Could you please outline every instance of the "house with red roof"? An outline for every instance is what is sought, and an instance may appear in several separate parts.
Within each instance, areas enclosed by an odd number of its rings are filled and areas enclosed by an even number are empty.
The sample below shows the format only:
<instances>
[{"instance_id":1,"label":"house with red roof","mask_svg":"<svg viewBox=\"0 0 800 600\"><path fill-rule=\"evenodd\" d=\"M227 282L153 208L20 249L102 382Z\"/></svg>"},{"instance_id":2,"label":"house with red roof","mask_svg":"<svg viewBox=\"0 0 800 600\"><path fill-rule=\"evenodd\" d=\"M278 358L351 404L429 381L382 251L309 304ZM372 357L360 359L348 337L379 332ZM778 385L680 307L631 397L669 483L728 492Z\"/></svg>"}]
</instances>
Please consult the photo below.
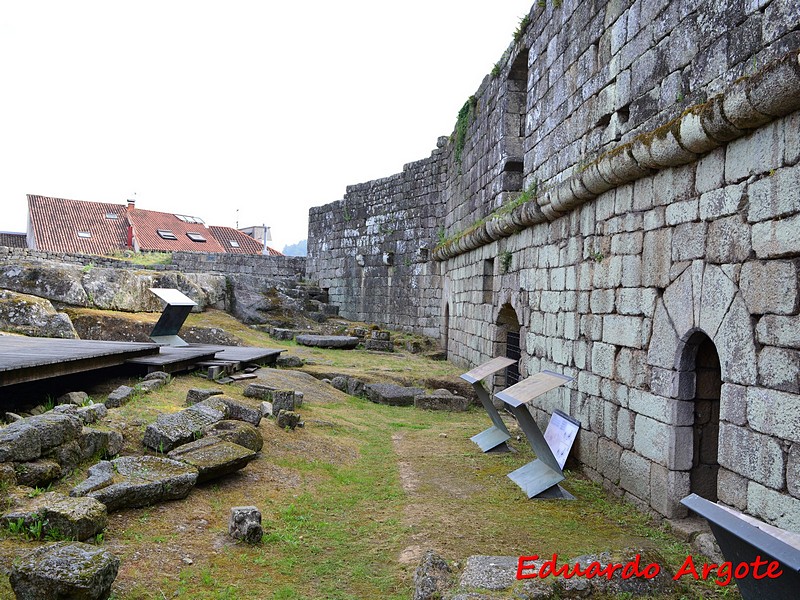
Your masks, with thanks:
<instances>
[{"instance_id":1,"label":"house with red roof","mask_svg":"<svg viewBox=\"0 0 800 600\"><path fill-rule=\"evenodd\" d=\"M281 253L236 229L222 226L208 226L198 217L136 208L135 201L129 200L127 205L28 195L28 228L27 239L29 248L48 251L105 255L126 250L138 252L158 252L191 251L195 252L281 255Z\"/></svg>"}]
</instances>

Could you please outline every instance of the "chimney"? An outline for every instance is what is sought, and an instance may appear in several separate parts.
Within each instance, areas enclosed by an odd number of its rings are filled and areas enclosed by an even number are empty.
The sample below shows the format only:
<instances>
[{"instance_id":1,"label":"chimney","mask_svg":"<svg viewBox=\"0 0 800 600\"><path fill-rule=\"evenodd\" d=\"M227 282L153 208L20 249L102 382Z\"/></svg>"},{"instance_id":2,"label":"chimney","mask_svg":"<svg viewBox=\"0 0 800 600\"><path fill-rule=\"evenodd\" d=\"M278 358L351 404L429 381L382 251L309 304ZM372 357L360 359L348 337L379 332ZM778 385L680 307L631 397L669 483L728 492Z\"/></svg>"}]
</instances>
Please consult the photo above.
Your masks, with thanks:
<instances>
[{"instance_id":1,"label":"chimney","mask_svg":"<svg viewBox=\"0 0 800 600\"><path fill-rule=\"evenodd\" d=\"M127 206L128 210L133 210L135 207L135 199L128 199L127 202Z\"/></svg>"}]
</instances>

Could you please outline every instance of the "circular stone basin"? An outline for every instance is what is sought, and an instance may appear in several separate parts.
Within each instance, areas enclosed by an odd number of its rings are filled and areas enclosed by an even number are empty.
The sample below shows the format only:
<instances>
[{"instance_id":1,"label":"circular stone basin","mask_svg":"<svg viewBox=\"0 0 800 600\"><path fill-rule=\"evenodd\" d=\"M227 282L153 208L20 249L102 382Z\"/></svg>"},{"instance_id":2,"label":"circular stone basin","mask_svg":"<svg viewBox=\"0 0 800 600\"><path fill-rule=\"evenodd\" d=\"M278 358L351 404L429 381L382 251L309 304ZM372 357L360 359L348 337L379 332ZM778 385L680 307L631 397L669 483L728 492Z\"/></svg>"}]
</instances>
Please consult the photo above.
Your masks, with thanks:
<instances>
[{"instance_id":1,"label":"circular stone basin","mask_svg":"<svg viewBox=\"0 0 800 600\"><path fill-rule=\"evenodd\" d=\"M317 335L304 334L296 336L295 339L298 344L305 346L325 348L352 349L356 347L360 341L359 337L347 336Z\"/></svg>"}]
</instances>

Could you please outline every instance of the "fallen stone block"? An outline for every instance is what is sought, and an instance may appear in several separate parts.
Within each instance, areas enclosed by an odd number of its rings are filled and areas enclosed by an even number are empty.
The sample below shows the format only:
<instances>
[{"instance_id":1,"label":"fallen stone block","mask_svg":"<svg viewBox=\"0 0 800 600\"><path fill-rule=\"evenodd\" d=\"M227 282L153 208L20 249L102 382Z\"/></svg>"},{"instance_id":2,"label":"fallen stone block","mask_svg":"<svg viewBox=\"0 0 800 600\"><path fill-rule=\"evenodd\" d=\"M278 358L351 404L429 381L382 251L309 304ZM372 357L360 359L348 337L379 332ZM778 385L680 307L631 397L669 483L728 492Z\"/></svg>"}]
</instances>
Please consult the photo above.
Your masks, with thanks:
<instances>
[{"instance_id":1,"label":"fallen stone block","mask_svg":"<svg viewBox=\"0 0 800 600\"><path fill-rule=\"evenodd\" d=\"M413 578L414 589L413 600L430 600L443 597L444 592L449 588L452 583L452 573L450 568L446 561L432 550L428 550L424 555L419 565L415 570Z\"/></svg>"},{"instance_id":2,"label":"fallen stone block","mask_svg":"<svg viewBox=\"0 0 800 600\"><path fill-rule=\"evenodd\" d=\"M224 394L223 390L216 388L207 389L193 388L187 392L186 401L186 405L192 405L207 399L212 396Z\"/></svg>"},{"instance_id":3,"label":"fallen stone block","mask_svg":"<svg viewBox=\"0 0 800 600\"><path fill-rule=\"evenodd\" d=\"M315 335L305 334L296 336L295 341L301 345L311 347L317 347L333 349L353 349L359 344L360 340L358 337L346 336L337 336Z\"/></svg>"},{"instance_id":4,"label":"fallen stone block","mask_svg":"<svg viewBox=\"0 0 800 600\"><path fill-rule=\"evenodd\" d=\"M143 440L145 446L162 453L168 452L181 445L202 437L208 428L227 417L227 407L223 402L217 401L212 397L179 412L159 416L155 422L147 426Z\"/></svg>"},{"instance_id":5,"label":"fallen stone block","mask_svg":"<svg viewBox=\"0 0 800 600\"><path fill-rule=\"evenodd\" d=\"M146 393L150 393L155 391L165 386L166 382L160 379L151 379L149 380L144 380L136 384L135 389L141 392Z\"/></svg>"},{"instance_id":6,"label":"fallen stone block","mask_svg":"<svg viewBox=\"0 0 800 600\"><path fill-rule=\"evenodd\" d=\"M263 534L263 530L261 522L261 512L254 506L241 506L231 508L231 512L229 522L229 535L235 539L241 540L251 544L255 544L261 541Z\"/></svg>"},{"instance_id":7,"label":"fallen stone block","mask_svg":"<svg viewBox=\"0 0 800 600\"><path fill-rule=\"evenodd\" d=\"M458 412L462 412L468 410L469 402L467 398L453 394L447 390L439 389L430 394L417 396L414 401L414 406L419 409L430 410L440 410Z\"/></svg>"},{"instance_id":8,"label":"fallen stone block","mask_svg":"<svg viewBox=\"0 0 800 600\"><path fill-rule=\"evenodd\" d=\"M397 406L412 406L416 397L425 393L424 389L413 387L405 387L394 384L369 384L365 386L365 392L368 399L373 402L381 404Z\"/></svg>"},{"instance_id":9,"label":"fallen stone block","mask_svg":"<svg viewBox=\"0 0 800 600\"><path fill-rule=\"evenodd\" d=\"M283 410L278 413L276 421L277 426L283 429L285 428L294 429L301 424L300 423L301 416L300 414L290 410Z\"/></svg>"},{"instance_id":10,"label":"fallen stone block","mask_svg":"<svg viewBox=\"0 0 800 600\"><path fill-rule=\"evenodd\" d=\"M83 420L84 424L92 424L107 416L108 410L104 404L100 403L96 404L92 404L85 406L79 407L77 413L79 417Z\"/></svg>"},{"instance_id":11,"label":"fallen stone block","mask_svg":"<svg viewBox=\"0 0 800 600\"><path fill-rule=\"evenodd\" d=\"M330 384L336 389L343 392L347 393L347 387L348 377L343 375L337 375L330 380Z\"/></svg>"},{"instance_id":12,"label":"fallen stone block","mask_svg":"<svg viewBox=\"0 0 800 600\"><path fill-rule=\"evenodd\" d=\"M372 330L370 336L372 340L381 341L389 341L391 338L391 334L389 331L377 330Z\"/></svg>"},{"instance_id":13,"label":"fallen stone block","mask_svg":"<svg viewBox=\"0 0 800 600\"><path fill-rule=\"evenodd\" d=\"M80 541L92 538L105 529L107 525L107 511L106 506L94 498L84 497L71 497L55 492L49 492L33 497L16 495L18 505L4 514L1 519L5 524L21 522L28 528L38 522L42 523L42 537L49 534Z\"/></svg>"},{"instance_id":14,"label":"fallen stone block","mask_svg":"<svg viewBox=\"0 0 800 600\"><path fill-rule=\"evenodd\" d=\"M294 339L297 333L297 330L281 328L273 328L270 335L273 339L280 340L290 340Z\"/></svg>"},{"instance_id":15,"label":"fallen stone block","mask_svg":"<svg viewBox=\"0 0 800 600\"><path fill-rule=\"evenodd\" d=\"M0 429L0 462L23 462L35 460L41 455L42 447L40 433L38 429L28 422L27 418Z\"/></svg>"},{"instance_id":16,"label":"fallen stone block","mask_svg":"<svg viewBox=\"0 0 800 600\"><path fill-rule=\"evenodd\" d=\"M18 599L56 600L67 598L74 600L106 600L110 596L112 584L117 575L120 562L118 558L104 548L78 542L59 542L38 547L13 563L9 579L11 587Z\"/></svg>"},{"instance_id":17,"label":"fallen stone block","mask_svg":"<svg viewBox=\"0 0 800 600\"><path fill-rule=\"evenodd\" d=\"M62 445L52 449L42 457L54 459L61 467L61 476L65 476L79 465L83 460L83 454L79 440L73 440Z\"/></svg>"},{"instance_id":18,"label":"fallen stone block","mask_svg":"<svg viewBox=\"0 0 800 600\"><path fill-rule=\"evenodd\" d=\"M80 442L82 456L83 460L95 457L107 458L115 456L121 452L125 440L119 431L109 428L94 428L84 427L81 435Z\"/></svg>"},{"instance_id":19,"label":"fallen stone block","mask_svg":"<svg viewBox=\"0 0 800 600\"><path fill-rule=\"evenodd\" d=\"M61 465L54 460L48 459L41 459L36 461L20 463L15 463L13 466L18 484L34 488L37 487L43 487L61 477Z\"/></svg>"},{"instance_id":20,"label":"fallen stone block","mask_svg":"<svg viewBox=\"0 0 800 600\"><path fill-rule=\"evenodd\" d=\"M13 465L9 463L0 463L0 486L12 487L17 485L17 480L15 470Z\"/></svg>"},{"instance_id":21,"label":"fallen stone block","mask_svg":"<svg viewBox=\"0 0 800 600\"><path fill-rule=\"evenodd\" d=\"M234 420L223 420L211 427L207 432L206 436L214 436L239 445L249 449L255 452L259 452L263 447L263 438L261 432L254 426L247 422Z\"/></svg>"},{"instance_id":22,"label":"fallen stone block","mask_svg":"<svg viewBox=\"0 0 800 600\"><path fill-rule=\"evenodd\" d=\"M165 501L185 498L197 482L198 470L188 464L164 458L149 456L127 456L108 461L103 461L89 469L89 478L70 492L70 496L86 496L94 498L105 504L109 512L122 508L147 506Z\"/></svg>"},{"instance_id":23,"label":"fallen stone block","mask_svg":"<svg viewBox=\"0 0 800 600\"><path fill-rule=\"evenodd\" d=\"M24 421L36 428L40 435L42 453L76 439L80 435L83 424L82 420L77 414L77 407L70 405L64 405L63 409L68 412L49 411L41 415L29 417Z\"/></svg>"},{"instance_id":24,"label":"fallen stone block","mask_svg":"<svg viewBox=\"0 0 800 600\"><path fill-rule=\"evenodd\" d=\"M273 417L273 406L271 402L265 401L261 403L261 411L262 417L269 418Z\"/></svg>"},{"instance_id":25,"label":"fallen stone block","mask_svg":"<svg viewBox=\"0 0 800 600\"><path fill-rule=\"evenodd\" d=\"M295 356L280 356L276 362L276 366L280 368L293 368L302 367L305 363L305 361L299 357Z\"/></svg>"},{"instance_id":26,"label":"fallen stone block","mask_svg":"<svg viewBox=\"0 0 800 600\"><path fill-rule=\"evenodd\" d=\"M216 397L228 407L228 418L234 420L244 421L257 427L260 423L262 416L261 411L259 406L247 404L241 401L225 396Z\"/></svg>"},{"instance_id":27,"label":"fallen stone block","mask_svg":"<svg viewBox=\"0 0 800 600\"><path fill-rule=\"evenodd\" d=\"M57 398L55 402L57 405L68 404L72 404L77 406L81 406L87 401L89 397L87 393L82 391L78 391L76 392L69 392Z\"/></svg>"},{"instance_id":28,"label":"fallen stone block","mask_svg":"<svg viewBox=\"0 0 800 600\"><path fill-rule=\"evenodd\" d=\"M197 479L198 483L217 478L232 473L241 469L258 456L258 453L239 445L215 436L205 438L183 445L169 453L168 457L173 460L185 463L197 469L199 474Z\"/></svg>"},{"instance_id":29,"label":"fallen stone block","mask_svg":"<svg viewBox=\"0 0 800 600\"><path fill-rule=\"evenodd\" d=\"M393 352L394 348L393 342L390 340L372 339L366 340L366 341L364 346L366 350L372 351Z\"/></svg>"},{"instance_id":30,"label":"fallen stone block","mask_svg":"<svg viewBox=\"0 0 800 600\"><path fill-rule=\"evenodd\" d=\"M171 376L167 373L163 371L155 371L148 374L143 378L145 381L154 380L160 380L165 384L171 381Z\"/></svg>"},{"instance_id":31,"label":"fallen stone block","mask_svg":"<svg viewBox=\"0 0 800 600\"><path fill-rule=\"evenodd\" d=\"M136 390L129 386L123 385L120 386L110 393L104 403L107 408L116 408L128 403L136 392Z\"/></svg>"},{"instance_id":32,"label":"fallen stone block","mask_svg":"<svg viewBox=\"0 0 800 600\"><path fill-rule=\"evenodd\" d=\"M256 398L262 400L271 400L273 392L276 388L263 384L253 383L247 385L243 392L244 397Z\"/></svg>"},{"instance_id":33,"label":"fallen stone block","mask_svg":"<svg viewBox=\"0 0 800 600\"><path fill-rule=\"evenodd\" d=\"M274 416L278 417L281 411L293 411L296 407L296 394L294 390L274 390L272 396L272 411Z\"/></svg>"}]
</instances>

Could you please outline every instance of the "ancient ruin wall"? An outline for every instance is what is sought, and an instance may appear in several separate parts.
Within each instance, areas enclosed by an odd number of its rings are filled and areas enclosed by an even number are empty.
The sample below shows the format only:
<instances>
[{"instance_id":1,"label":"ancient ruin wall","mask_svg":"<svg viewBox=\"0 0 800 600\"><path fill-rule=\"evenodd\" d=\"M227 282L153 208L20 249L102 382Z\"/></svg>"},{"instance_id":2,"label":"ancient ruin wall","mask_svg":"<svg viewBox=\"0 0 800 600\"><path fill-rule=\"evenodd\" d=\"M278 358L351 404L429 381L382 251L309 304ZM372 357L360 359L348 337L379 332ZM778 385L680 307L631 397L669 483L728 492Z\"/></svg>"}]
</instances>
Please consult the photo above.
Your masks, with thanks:
<instances>
[{"instance_id":1,"label":"ancient ruin wall","mask_svg":"<svg viewBox=\"0 0 800 600\"><path fill-rule=\"evenodd\" d=\"M575 377L574 383L545 397L533 410L541 422L557 407L582 420L577 455L589 475L639 505L671 517L685 514L677 501L692 490L800 532L800 302L798 272L800 265L800 103L800 5L790 0L680 2L661 0L593 2L567 1L532 7L529 24L462 110L456 130L442 151L438 197L446 239L432 253L441 270L440 303L435 311L450 358L467 367L507 350L508 332L519 330L523 375L549 368ZM337 244L339 263L357 258L344 249L367 247L367 237L328 221L327 229L310 229L309 248ZM311 280L327 268L327 285L346 291L339 297L355 306L364 301L346 270L336 274L333 260L317 254L307 273ZM376 193L367 200L385 210L393 198ZM395 294L416 302L415 280ZM379 296L389 290L374 278L368 294ZM330 206L315 210L312 221L323 221ZM391 324L395 316L389 312L380 322Z\"/></svg>"},{"instance_id":2,"label":"ancient ruin wall","mask_svg":"<svg viewBox=\"0 0 800 600\"><path fill-rule=\"evenodd\" d=\"M442 150L436 149L430 158L406 165L401 173L382 179L348 187L344 199L311 210L309 216L309 238L307 266L313 273L312 280L328 291L330 302L339 307L340 315L353 320L377 323L399 330L414 331L435 337L439 337L440 327L439 314L441 281L438 264L429 256L437 241L437 232L442 231L442 207L439 191L443 175Z\"/></svg>"}]
</instances>

